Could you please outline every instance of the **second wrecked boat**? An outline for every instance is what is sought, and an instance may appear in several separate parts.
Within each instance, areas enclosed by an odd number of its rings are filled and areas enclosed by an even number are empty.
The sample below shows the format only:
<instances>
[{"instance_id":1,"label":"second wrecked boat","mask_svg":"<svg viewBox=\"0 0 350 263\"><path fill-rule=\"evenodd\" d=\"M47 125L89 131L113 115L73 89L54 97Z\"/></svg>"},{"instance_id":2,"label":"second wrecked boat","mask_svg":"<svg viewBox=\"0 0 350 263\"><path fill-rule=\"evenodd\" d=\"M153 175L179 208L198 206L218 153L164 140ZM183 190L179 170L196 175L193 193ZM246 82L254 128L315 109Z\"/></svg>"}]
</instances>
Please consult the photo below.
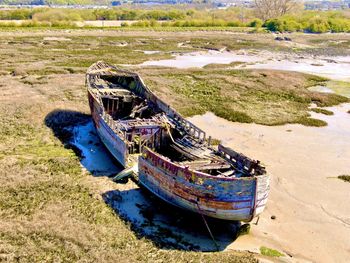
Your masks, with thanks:
<instances>
[{"instance_id":1,"label":"second wrecked boat","mask_svg":"<svg viewBox=\"0 0 350 263\"><path fill-rule=\"evenodd\" d=\"M212 217L228 220L250 221L264 210L269 192L269 178L264 168L259 163L220 144L216 149L210 146L210 138L207 138L206 133L185 119L172 108L157 97L144 83L138 74L118 68L103 62L97 62L88 69L86 76L86 83L88 91L90 109L99 137L117 161L125 167L127 172L135 171L134 176L139 183L160 198L176 206Z\"/></svg>"}]
</instances>

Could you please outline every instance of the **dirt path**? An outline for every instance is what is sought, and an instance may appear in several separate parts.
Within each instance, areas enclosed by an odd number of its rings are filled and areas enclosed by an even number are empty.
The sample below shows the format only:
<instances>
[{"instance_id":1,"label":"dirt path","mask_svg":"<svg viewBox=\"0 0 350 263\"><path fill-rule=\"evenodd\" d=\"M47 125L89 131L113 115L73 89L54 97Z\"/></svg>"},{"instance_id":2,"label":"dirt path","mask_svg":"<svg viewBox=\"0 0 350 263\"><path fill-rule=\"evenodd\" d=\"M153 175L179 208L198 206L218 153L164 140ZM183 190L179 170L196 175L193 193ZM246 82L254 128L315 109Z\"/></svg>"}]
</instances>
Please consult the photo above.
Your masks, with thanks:
<instances>
[{"instance_id":1,"label":"dirt path","mask_svg":"<svg viewBox=\"0 0 350 263\"><path fill-rule=\"evenodd\" d=\"M335 115L326 117L317 114L318 118L324 119L329 125L323 128L316 128L297 125L290 125L271 127L252 124L241 124L229 122L210 113L200 116L191 117L192 122L205 130L210 134L224 141L224 143L236 149L262 161L271 175L271 190L267 208L261 217L258 225L252 224L251 234L240 238L229 246L228 249L245 249L257 251L260 246L272 247L289 254L297 261L328 262L346 262L350 257L350 185L333 177L350 173L350 114L346 113L350 108L350 104L345 104L330 109L334 111ZM276 216L275 220L270 219L272 215Z\"/></svg>"}]
</instances>

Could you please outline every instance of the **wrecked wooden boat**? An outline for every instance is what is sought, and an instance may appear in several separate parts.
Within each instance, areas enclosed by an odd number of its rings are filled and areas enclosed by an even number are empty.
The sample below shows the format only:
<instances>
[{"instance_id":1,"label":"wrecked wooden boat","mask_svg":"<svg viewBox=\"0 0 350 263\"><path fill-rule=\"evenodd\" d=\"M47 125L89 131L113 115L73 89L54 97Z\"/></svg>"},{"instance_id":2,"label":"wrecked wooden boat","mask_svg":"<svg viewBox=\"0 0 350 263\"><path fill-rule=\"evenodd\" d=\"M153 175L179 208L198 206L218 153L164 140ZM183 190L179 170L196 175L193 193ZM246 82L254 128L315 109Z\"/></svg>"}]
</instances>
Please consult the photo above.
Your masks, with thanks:
<instances>
[{"instance_id":1,"label":"wrecked wooden boat","mask_svg":"<svg viewBox=\"0 0 350 263\"><path fill-rule=\"evenodd\" d=\"M215 147L210 145L211 138L207 137L205 132L185 119L170 106L157 97L144 83L138 74L101 62L97 62L88 69L86 76L86 83L92 117L98 134L104 144L115 158L126 169L120 174L124 176L134 172L133 177L144 187L160 198L171 204L208 216L227 220L250 221L264 210L267 201L269 190L269 178L264 167L260 165L259 161L255 161L222 145Z\"/></svg>"}]
</instances>

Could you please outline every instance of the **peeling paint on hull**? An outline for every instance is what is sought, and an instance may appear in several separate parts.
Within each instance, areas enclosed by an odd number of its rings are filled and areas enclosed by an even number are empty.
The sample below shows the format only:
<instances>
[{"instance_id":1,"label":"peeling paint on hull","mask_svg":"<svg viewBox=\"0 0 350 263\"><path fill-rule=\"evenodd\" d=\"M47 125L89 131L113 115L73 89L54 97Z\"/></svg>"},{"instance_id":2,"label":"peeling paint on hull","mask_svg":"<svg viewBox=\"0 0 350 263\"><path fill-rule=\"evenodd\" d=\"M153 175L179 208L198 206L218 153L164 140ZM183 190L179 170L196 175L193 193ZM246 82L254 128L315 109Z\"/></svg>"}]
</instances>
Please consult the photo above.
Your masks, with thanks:
<instances>
[{"instance_id":1,"label":"peeling paint on hull","mask_svg":"<svg viewBox=\"0 0 350 263\"><path fill-rule=\"evenodd\" d=\"M254 177L240 178L220 178L189 170L183 167L177 165L148 150L143 155L139 157L139 181L143 186L156 195L170 204L212 217L227 220L250 221L256 216L262 212L266 203L269 186L269 179L266 175L259 178Z\"/></svg>"},{"instance_id":2,"label":"peeling paint on hull","mask_svg":"<svg viewBox=\"0 0 350 263\"><path fill-rule=\"evenodd\" d=\"M126 146L123 140L116 134L112 130L101 116L101 112L102 110L98 103L94 99L89 92L88 96L90 104L91 113L98 135L103 143L109 151L120 164L125 167L127 164L127 151Z\"/></svg>"}]
</instances>

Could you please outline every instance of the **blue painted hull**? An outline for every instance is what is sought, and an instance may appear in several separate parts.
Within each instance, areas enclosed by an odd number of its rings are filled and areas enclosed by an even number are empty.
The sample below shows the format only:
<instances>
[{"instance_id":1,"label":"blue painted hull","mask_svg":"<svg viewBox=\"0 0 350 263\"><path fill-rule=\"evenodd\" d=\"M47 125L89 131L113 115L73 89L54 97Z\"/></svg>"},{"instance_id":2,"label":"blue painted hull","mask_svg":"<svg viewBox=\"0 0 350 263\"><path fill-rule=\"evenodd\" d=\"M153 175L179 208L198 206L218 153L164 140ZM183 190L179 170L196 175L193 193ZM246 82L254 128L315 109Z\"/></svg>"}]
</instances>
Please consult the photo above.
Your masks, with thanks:
<instances>
[{"instance_id":1,"label":"blue painted hull","mask_svg":"<svg viewBox=\"0 0 350 263\"><path fill-rule=\"evenodd\" d=\"M123 167L126 167L128 163L127 162L128 151L125 143L108 125L103 118L101 114L102 110L99 105L89 93L90 108L93 120L98 134L101 140L108 150Z\"/></svg>"}]
</instances>

